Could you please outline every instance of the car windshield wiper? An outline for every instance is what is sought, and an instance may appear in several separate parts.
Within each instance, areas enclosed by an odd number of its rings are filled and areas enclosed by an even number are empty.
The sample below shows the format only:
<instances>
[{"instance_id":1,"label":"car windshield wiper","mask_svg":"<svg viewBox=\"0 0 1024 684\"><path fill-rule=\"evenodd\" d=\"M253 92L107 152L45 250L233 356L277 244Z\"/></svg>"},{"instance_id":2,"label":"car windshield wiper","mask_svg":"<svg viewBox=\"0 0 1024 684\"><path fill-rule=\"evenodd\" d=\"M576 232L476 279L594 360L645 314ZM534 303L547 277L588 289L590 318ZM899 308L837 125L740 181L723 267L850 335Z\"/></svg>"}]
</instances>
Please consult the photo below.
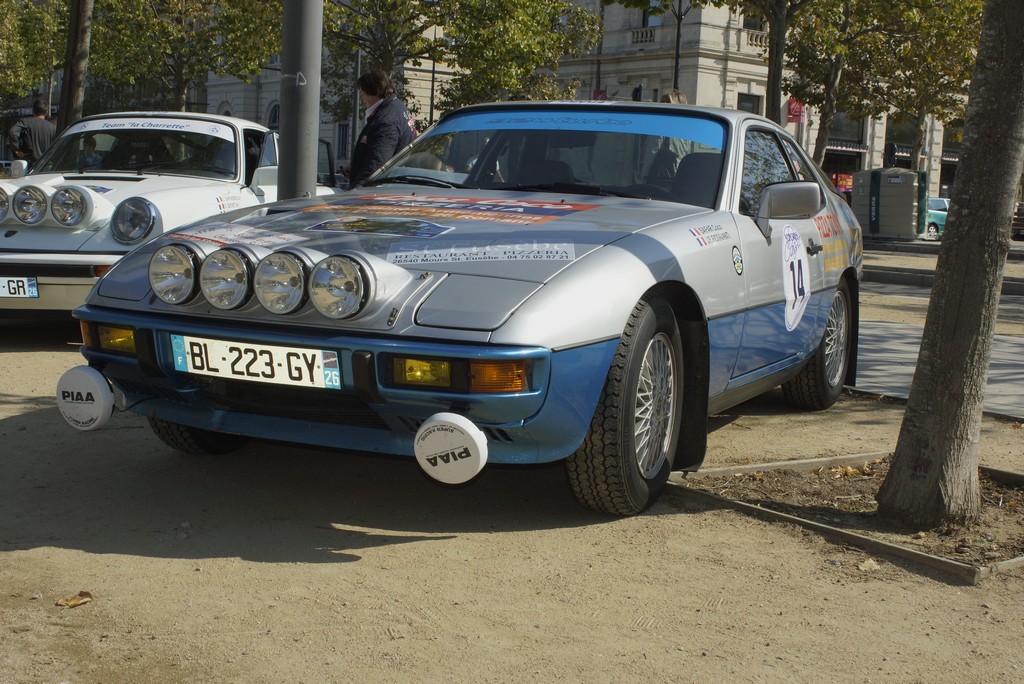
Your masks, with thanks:
<instances>
[{"instance_id":1,"label":"car windshield wiper","mask_svg":"<svg viewBox=\"0 0 1024 684\"><path fill-rule=\"evenodd\" d=\"M215 173L226 176L235 176L234 172L214 165L206 164L198 164L187 161L172 161L149 162L145 162L132 165L128 167L131 171L136 171L140 176L146 171L151 171L161 169L178 167L186 174L196 171L206 171Z\"/></svg>"},{"instance_id":2,"label":"car windshield wiper","mask_svg":"<svg viewBox=\"0 0 1024 684\"><path fill-rule=\"evenodd\" d=\"M390 183L425 185L436 187L449 188L463 188L468 187L462 184L443 180L427 176L411 175L406 174L380 178L363 184L365 186L373 186Z\"/></svg>"},{"instance_id":3,"label":"car windshield wiper","mask_svg":"<svg viewBox=\"0 0 1024 684\"><path fill-rule=\"evenodd\" d=\"M600 186L587 184L561 182L544 184L526 184L514 186L499 186L494 189L513 191L532 191L566 193L633 198L640 199L651 199L649 195L633 194L607 190Z\"/></svg>"}]
</instances>

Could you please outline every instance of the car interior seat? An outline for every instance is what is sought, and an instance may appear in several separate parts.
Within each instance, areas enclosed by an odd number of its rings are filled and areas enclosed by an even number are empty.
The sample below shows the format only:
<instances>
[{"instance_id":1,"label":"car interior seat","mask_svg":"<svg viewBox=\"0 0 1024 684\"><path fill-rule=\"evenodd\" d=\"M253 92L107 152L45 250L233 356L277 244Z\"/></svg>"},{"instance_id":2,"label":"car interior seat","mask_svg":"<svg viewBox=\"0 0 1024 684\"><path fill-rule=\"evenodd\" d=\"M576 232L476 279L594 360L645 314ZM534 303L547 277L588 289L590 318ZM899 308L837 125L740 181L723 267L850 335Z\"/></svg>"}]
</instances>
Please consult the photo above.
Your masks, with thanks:
<instances>
[{"instance_id":1,"label":"car interior seat","mask_svg":"<svg viewBox=\"0 0 1024 684\"><path fill-rule=\"evenodd\" d=\"M545 159L529 169L530 180L529 184L538 184L573 183L577 180L574 175L571 166L565 161L549 159Z\"/></svg>"},{"instance_id":2,"label":"car interior seat","mask_svg":"<svg viewBox=\"0 0 1024 684\"><path fill-rule=\"evenodd\" d=\"M671 194L671 198L675 201L708 208L713 208L718 195L723 165L723 155L719 152L696 152L684 156L678 165Z\"/></svg>"}]
</instances>

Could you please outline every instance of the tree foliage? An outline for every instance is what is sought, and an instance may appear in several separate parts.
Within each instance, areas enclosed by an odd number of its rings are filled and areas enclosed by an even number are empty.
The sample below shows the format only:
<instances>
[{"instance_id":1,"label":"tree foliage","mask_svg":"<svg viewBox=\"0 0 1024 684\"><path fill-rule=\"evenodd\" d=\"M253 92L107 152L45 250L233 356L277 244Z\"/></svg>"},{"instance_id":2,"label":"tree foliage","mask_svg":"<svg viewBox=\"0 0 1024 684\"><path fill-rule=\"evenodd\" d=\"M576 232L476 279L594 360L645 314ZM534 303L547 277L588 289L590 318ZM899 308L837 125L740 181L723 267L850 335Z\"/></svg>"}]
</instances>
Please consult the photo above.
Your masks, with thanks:
<instances>
[{"instance_id":1,"label":"tree foliage","mask_svg":"<svg viewBox=\"0 0 1024 684\"><path fill-rule=\"evenodd\" d=\"M918 361L891 468L877 496L880 513L926 529L949 523L971 523L981 513L978 448L986 382L1005 263L1010 244L1010 226L1018 182L1024 169L1024 4L1020 0L988 0L971 84L964 128L964 144L938 260Z\"/></svg>"},{"instance_id":2,"label":"tree foliage","mask_svg":"<svg viewBox=\"0 0 1024 684\"><path fill-rule=\"evenodd\" d=\"M915 169L923 146L926 117L932 115L946 123L963 117L966 96L980 36L983 0L906 0L896 17L899 23L894 30L878 34L876 46L870 52L860 51L854 54L854 68L863 75L864 97L875 102L880 110L894 110L917 120L912 159Z\"/></svg>"},{"instance_id":3,"label":"tree foliage","mask_svg":"<svg viewBox=\"0 0 1024 684\"><path fill-rule=\"evenodd\" d=\"M882 33L895 34L898 22L894 19L900 9L887 0L820 0L803 13L791 28L785 63L789 71L783 81L783 86L795 99L818 109L819 125L813 153L814 160L819 164L823 161L832 122L839 111L855 116L878 115L884 106L869 97L863 85L866 77L864 70L870 70L884 41Z\"/></svg>"},{"instance_id":4,"label":"tree foliage","mask_svg":"<svg viewBox=\"0 0 1024 684\"><path fill-rule=\"evenodd\" d=\"M4 74L0 80L0 105L10 106L17 100L30 95L48 95L53 75L63 62L67 16L67 3L63 0L44 0L36 3L31 0L0 0L0 24L6 28L0 35L0 73Z\"/></svg>"},{"instance_id":5,"label":"tree foliage","mask_svg":"<svg viewBox=\"0 0 1024 684\"><path fill-rule=\"evenodd\" d=\"M441 88L441 108L448 109L475 102L501 100L571 98L580 85L576 79L562 87L557 81L558 59L564 55L581 56L598 44L602 29L599 18L582 7L567 0L440 0L439 7L449 61L458 66L458 71Z\"/></svg>"},{"instance_id":6,"label":"tree foliage","mask_svg":"<svg viewBox=\"0 0 1024 684\"><path fill-rule=\"evenodd\" d=\"M322 106L338 120L344 120L351 116L358 49L360 70L380 69L391 75L402 96L405 82L400 68L407 63L418 65L425 59L441 59L444 54L444 41L435 36L437 21L436 3L395 0L326 0L325 5L324 28L324 44L327 54L322 76L326 91Z\"/></svg>"},{"instance_id":7,"label":"tree foliage","mask_svg":"<svg viewBox=\"0 0 1024 684\"><path fill-rule=\"evenodd\" d=\"M257 72L268 58L280 51L282 6L281 0L208 0L202 3L191 0L96 0L92 55L90 69L93 74L113 83L134 83L146 80L158 80L176 110L185 110L188 87L205 83L208 72L245 79Z\"/></svg>"}]
</instances>

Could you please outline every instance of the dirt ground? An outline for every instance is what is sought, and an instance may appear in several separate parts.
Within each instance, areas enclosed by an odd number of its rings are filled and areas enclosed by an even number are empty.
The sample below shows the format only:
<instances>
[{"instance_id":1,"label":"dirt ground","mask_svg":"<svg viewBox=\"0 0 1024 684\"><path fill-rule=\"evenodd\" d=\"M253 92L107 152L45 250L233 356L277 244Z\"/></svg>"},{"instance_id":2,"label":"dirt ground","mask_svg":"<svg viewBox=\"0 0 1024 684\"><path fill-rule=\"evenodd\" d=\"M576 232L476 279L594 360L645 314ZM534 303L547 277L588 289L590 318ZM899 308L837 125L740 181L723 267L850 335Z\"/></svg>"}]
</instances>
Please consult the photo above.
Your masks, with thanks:
<instances>
[{"instance_id":1,"label":"dirt ground","mask_svg":"<svg viewBox=\"0 0 1024 684\"><path fill-rule=\"evenodd\" d=\"M1013 682L1024 678L1023 570L1009 570L969 587L918 565L830 541L820 534L791 524L769 522L695 498L688 488L698 482L675 476L664 496L646 515L622 520L594 515L574 503L559 467L489 468L468 488L441 488L404 460L262 445L225 459L185 458L166 449L135 416L119 416L103 431L78 434L60 420L51 393L59 373L79 362L73 327L0 324L0 682L451 682L570 681ZM893 450L903 404L850 392L829 412L805 413L788 409L774 393L713 418L707 468L857 454L869 462ZM1024 471L1024 434L1015 422L987 417L980 445L983 466ZM888 320L918 308L922 302L883 297L864 306L863 319ZM74 608L55 605L84 591L92 600Z\"/></svg>"}]
</instances>

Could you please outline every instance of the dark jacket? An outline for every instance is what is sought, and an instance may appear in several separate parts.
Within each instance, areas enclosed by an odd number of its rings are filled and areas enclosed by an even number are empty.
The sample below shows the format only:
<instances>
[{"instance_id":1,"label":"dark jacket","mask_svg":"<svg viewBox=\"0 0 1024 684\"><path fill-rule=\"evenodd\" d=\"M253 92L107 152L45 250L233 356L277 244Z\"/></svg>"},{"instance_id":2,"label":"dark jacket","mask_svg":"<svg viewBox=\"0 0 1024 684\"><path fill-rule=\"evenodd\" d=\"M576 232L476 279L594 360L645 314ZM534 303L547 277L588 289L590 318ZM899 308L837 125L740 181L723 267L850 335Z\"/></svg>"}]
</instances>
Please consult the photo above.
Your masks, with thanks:
<instances>
[{"instance_id":1,"label":"dark jacket","mask_svg":"<svg viewBox=\"0 0 1024 684\"><path fill-rule=\"evenodd\" d=\"M352 188L363 183L371 174L412 141L416 134L411 116L401 101L393 97L382 100L361 131L354 149L351 162L350 184Z\"/></svg>"},{"instance_id":2,"label":"dark jacket","mask_svg":"<svg viewBox=\"0 0 1024 684\"><path fill-rule=\"evenodd\" d=\"M31 164L48 148L54 137L56 130L54 124L43 118L32 116L27 116L16 122L7 134L11 149L16 158L25 159Z\"/></svg>"}]
</instances>

